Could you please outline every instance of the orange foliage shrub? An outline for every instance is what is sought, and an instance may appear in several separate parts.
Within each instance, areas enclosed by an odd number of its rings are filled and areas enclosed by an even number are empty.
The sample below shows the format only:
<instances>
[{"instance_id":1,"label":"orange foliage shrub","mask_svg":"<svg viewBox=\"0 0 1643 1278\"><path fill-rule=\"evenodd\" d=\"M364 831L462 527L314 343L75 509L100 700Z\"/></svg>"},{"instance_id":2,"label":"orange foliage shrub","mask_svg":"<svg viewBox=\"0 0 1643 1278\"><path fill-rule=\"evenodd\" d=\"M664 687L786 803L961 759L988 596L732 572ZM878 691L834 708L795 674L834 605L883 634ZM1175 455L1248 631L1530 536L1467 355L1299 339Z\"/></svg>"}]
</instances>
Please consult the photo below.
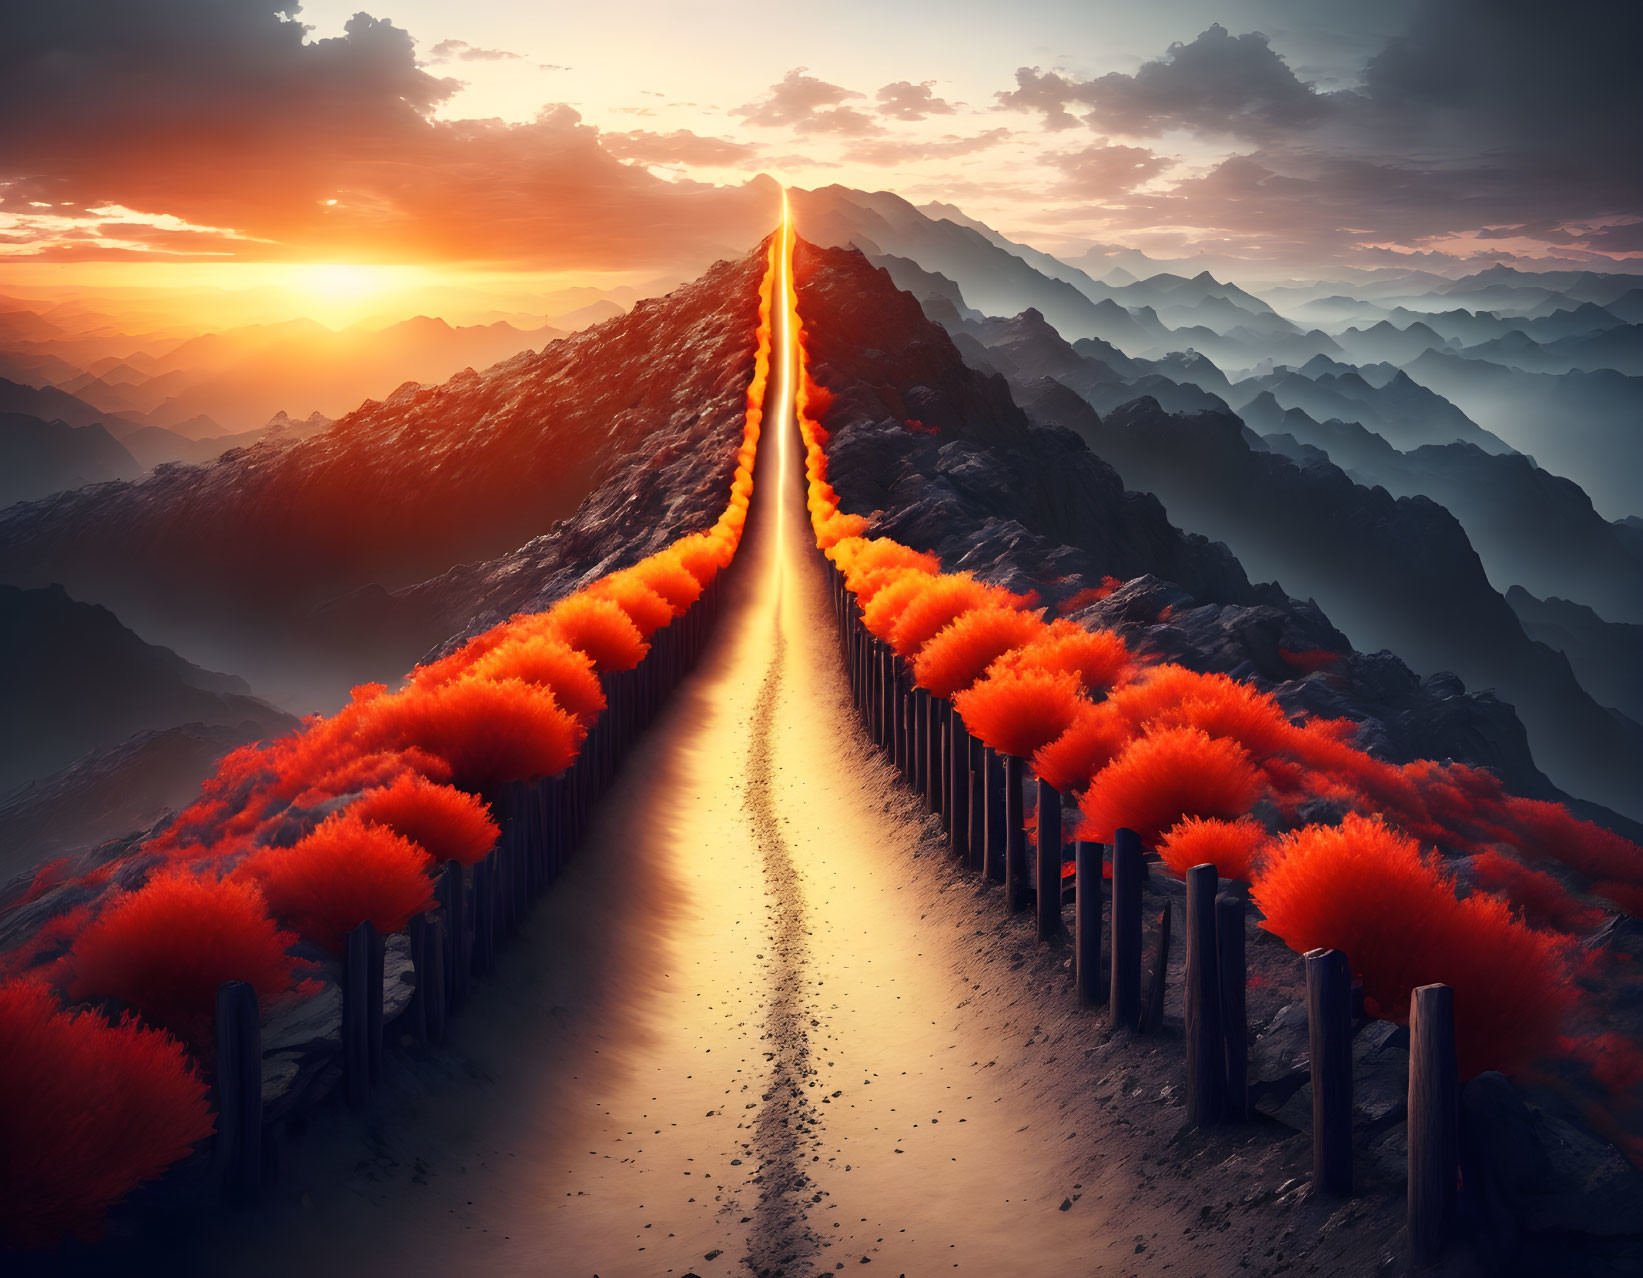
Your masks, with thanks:
<instances>
[{"instance_id":1,"label":"orange foliage shrub","mask_svg":"<svg viewBox=\"0 0 1643 1278\"><path fill-rule=\"evenodd\" d=\"M667 601L676 616L683 615L702 594L702 583L684 567L681 557L672 548L644 559L630 570L637 578Z\"/></svg>"},{"instance_id":2,"label":"orange foliage shrub","mask_svg":"<svg viewBox=\"0 0 1643 1278\"><path fill-rule=\"evenodd\" d=\"M1595 894L1614 904L1623 912L1634 917L1643 917L1643 888L1635 884L1601 880L1592 886Z\"/></svg>"},{"instance_id":3,"label":"orange foliage shrub","mask_svg":"<svg viewBox=\"0 0 1643 1278\"><path fill-rule=\"evenodd\" d=\"M1123 582L1112 576L1104 576L1099 586L1081 589L1062 601L1056 608L1056 612L1063 617L1087 607L1104 599L1122 586Z\"/></svg>"},{"instance_id":4,"label":"orange foliage shrub","mask_svg":"<svg viewBox=\"0 0 1643 1278\"><path fill-rule=\"evenodd\" d=\"M920 569L893 569L893 575L881 584L863 610L863 622L872 634L881 639L890 641L894 628L905 610L918 595L939 578Z\"/></svg>"},{"instance_id":5,"label":"orange foliage shrub","mask_svg":"<svg viewBox=\"0 0 1643 1278\"><path fill-rule=\"evenodd\" d=\"M515 679L491 681L466 678L428 689L411 689L373 701L362 711L359 738L367 748L416 747L430 752L449 762L455 784L475 791L493 782L529 779L557 774L573 761L586 730L558 704L547 689Z\"/></svg>"},{"instance_id":6,"label":"orange foliage shrub","mask_svg":"<svg viewBox=\"0 0 1643 1278\"><path fill-rule=\"evenodd\" d=\"M381 825L368 825L349 811L330 817L290 848L262 848L244 861L234 873L258 883L276 917L333 953L340 953L345 935L363 921L370 921L385 935L404 928L412 915L433 907L432 883L426 871L427 858L422 848Z\"/></svg>"},{"instance_id":7,"label":"orange foliage shrub","mask_svg":"<svg viewBox=\"0 0 1643 1278\"><path fill-rule=\"evenodd\" d=\"M1246 751L1234 741L1214 738L1197 728L1179 727L1159 730L1131 741L1118 756L1091 780L1080 805L1084 818L1077 837L1110 844L1117 828L1133 828L1147 846L1155 844L1162 832L1188 816L1234 818L1246 813L1261 792L1260 775Z\"/></svg>"},{"instance_id":8,"label":"orange foliage shrub","mask_svg":"<svg viewBox=\"0 0 1643 1278\"><path fill-rule=\"evenodd\" d=\"M1619 835L1576 817L1561 805L1545 801L1512 797L1505 800L1506 819L1520 830L1525 844L1539 854L1551 857L1595 880L1612 880L1623 884L1643 885L1643 849Z\"/></svg>"},{"instance_id":9,"label":"orange foliage shrub","mask_svg":"<svg viewBox=\"0 0 1643 1278\"><path fill-rule=\"evenodd\" d=\"M1276 700L1251 686L1219 673L1196 675L1196 686L1189 691L1184 683L1177 685L1184 695L1172 705L1158 706L1150 717L1152 726L1187 726L1200 728L1211 736L1233 739L1256 756L1283 754L1290 749L1294 738L1294 727Z\"/></svg>"},{"instance_id":10,"label":"orange foliage shrub","mask_svg":"<svg viewBox=\"0 0 1643 1278\"><path fill-rule=\"evenodd\" d=\"M735 546L727 537L710 532L690 535L679 540L671 548L678 557L680 564L705 587L730 560Z\"/></svg>"},{"instance_id":11,"label":"orange foliage shrub","mask_svg":"<svg viewBox=\"0 0 1643 1278\"><path fill-rule=\"evenodd\" d=\"M1564 886L1549 874L1535 870L1493 849L1485 849L1472 860L1472 873L1478 889L1500 896L1522 911L1527 921L1536 926L1546 926L1569 932L1587 931L1601 923L1604 913L1594 906L1584 905L1573 897Z\"/></svg>"},{"instance_id":12,"label":"orange foliage shrub","mask_svg":"<svg viewBox=\"0 0 1643 1278\"><path fill-rule=\"evenodd\" d=\"M1160 840L1157 849L1164 863L1177 875L1183 877L1194 866L1206 863L1214 864L1220 877L1249 882L1253 877L1273 839L1261 823L1247 816L1231 821L1211 818L1189 817L1166 830Z\"/></svg>"},{"instance_id":13,"label":"orange foliage shrub","mask_svg":"<svg viewBox=\"0 0 1643 1278\"><path fill-rule=\"evenodd\" d=\"M1412 988L1440 981L1454 987L1458 1053L1464 1077L1486 1069L1517 1070L1551 1049L1574 997L1567 960L1556 938L1514 920L1505 901L1482 893L1457 900L1452 880L1421 857L1417 841L1374 820L1349 813L1339 826L1310 826L1280 838L1253 882L1253 899L1265 916L1264 926L1296 950L1340 948L1363 981L1367 1004L1378 1017L1406 1021Z\"/></svg>"},{"instance_id":14,"label":"orange foliage shrub","mask_svg":"<svg viewBox=\"0 0 1643 1278\"><path fill-rule=\"evenodd\" d=\"M485 803L476 796L450 786L437 784L414 776L405 776L388 787L369 791L347 809L349 814L368 824L384 826L417 844L436 864L452 859L469 866L482 859L495 844L500 832Z\"/></svg>"},{"instance_id":15,"label":"orange foliage shrub","mask_svg":"<svg viewBox=\"0 0 1643 1278\"><path fill-rule=\"evenodd\" d=\"M864 608L871 602L878 589L887 584L903 571L914 570L932 576L940 572L939 559L934 555L915 551L895 541L883 538L868 540L858 539L842 539L833 546L833 558L845 574L846 586Z\"/></svg>"},{"instance_id":16,"label":"orange foliage shrub","mask_svg":"<svg viewBox=\"0 0 1643 1278\"><path fill-rule=\"evenodd\" d=\"M1034 640L999 658L1003 669L1061 671L1076 674L1087 690L1094 692L1109 689L1131 675L1136 658L1119 635L1107 630L1088 631L1074 623L1059 619L1042 628Z\"/></svg>"},{"instance_id":17,"label":"orange foliage shrub","mask_svg":"<svg viewBox=\"0 0 1643 1278\"><path fill-rule=\"evenodd\" d=\"M294 963L285 951L298 938L277 929L254 882L205 879L174 870L159 872L138 890L118 895L73 943L69 956L75 977L69 991L74 999L114 998L137 1010L146 1020L200 1047L210 1043L218 985L230 979L249 982L263 1003L289 990L295 981Z\"/></svg>"},{"instance_id":18,"label":"orange foliage shrub","mask_svg":"<svg viewBox=\"0 0 1643 1278\"><path fill-rule=\"evenodd\" d=\"M1032 769L1035 775L1047 781L1064 794L1084 790L1090 782L1127 744L1131 737L1130 726L1120 718L1104 712L1105 707L1086 703L1079 706L1073 720L1061 735L1041 747L1032 757Z\"/></svg>"},{"instance_id":19,"label":"orange foliage shrub","mask_svg":"<svg viewBox=\"0 0 1643 1278\"><path fill-rule=\"evenodd\" d=\"M589 587L587 593L596 598L608 599L618 605L633 623L643 639L648 640L655 632L672 621L674 614L671 604L659 593L651 588L629 570L609 575Z\"/></svg>"},{"instance_id":20,"label":"orange foliage shrub","mask_svg":"<svg viewBox=\"0 0 1643 1278\"><path fill-rule=\"evenodd\" d=\"M1133 680L1113 689L1103 703L1105 712L1128 724L1133 732L1140 730L1162 711L1176 707L1186 700L1204 691L1208 677L1173 663L1165 663L1141 669Z\"/></svg>"},{"instance_id":21,"label":"orange foliage shrub","mask_svg":"<svg viewBox=\"0 0 1643 1278\"><path fill-rule=\"evenodd\" d=\"M1304 673L1310 673L1329 668L1340 660L1339 654L1325 649L1292 650L1280 647L1277 652L1281 659L1291 667Z\"/></svg>"},{"instance_id":22,"label":"orange foliage shrub","mask_svg":"<svg viewBox=\"0 0 1643 1278\"><path fill-rule=\"evenodd\" d=\"M503 643L475 662L471 672L477 678L492 680L514 678L549 689L558 705L576 717L585 729L590 728L605 708L606 700L592 658L550 634L534 632Z\"/></svg>"},{"instance_id":23,"label":"orange foliage shrub","mask_svg":"<svg viewBox=\"0 0 1643 1278\"><path fill-rule=\"evenodd\" d=\"M554 634L571 647L587 654L601 671L634 669L643 658L649 647L639 629L624 610L614 602L583 593L571 596L560 602L547 614L546 623Z\"/></svg>"},{"instance_id":24,"label":"orange foliage shrub","mask_svg":"<svg viewBox=\"0 0 1643 1278\"><path fill-rule=\"evenodd\" d=\"M311 804L372 788L390 785L402 777L411 776L446 782L451 776L451 766L444 760L423 750L411 748L345 755L318 775L303 778L308 787L296 795L294 801L301 805Z\"/></svg>"},{"instance_id":25,"label":"orange foliage shrub","mask_svg":"<svg viewBox=\"0 0 1643 1278\"><path fill-rule=\"evenodd\" d=\"M985 585L967 574L944 574L929 581L923 589L907 602L890 633L890 641L898 655L910 659L937 633L961 615L977 608L1007 602L1007 593Z\"/></svg>"},{"instance_id":26,"label":"orange foliage shrub","mask_svg":"<svg viewBox=\"0 0 1643 1278\"><path fill-rule=\"evenodd\" d=\"M1040 671L1004 672L989 675L952 699L969 732L999 753L1030 759L1041 747L1060 736L1071 726L1081 707L1090 704L1081 697L1077 679L1071 675Z\"/></svg>"},{"instance_id":27,"label":"orange foliage shrub","mask_svg":"<svg viewBox=\"0 0 1643 1278\"><path fill-rule=\"evenodd\" d=\"M185 1155L213 1131L206 1086L175 1039L127 1020L115 1025L90 1012L64 1013L46 987L26 980L0 984L0 1236L21 1246L42 1246L69 1232L92 1233L105 1209Z\"/></svg>"},{"instance_id":28,"label":"orange foliage shrub","mask_svg":"<svg viewBox=\"0 0 1643 1278\"><path fill-rule=\"evenodd\" d=\"M938 697L950 697L974 683L993 661L1010 650L1030 642L1044 630L1043 622L1035 615L1010 607L984 607L961 615L927 642L914 660L914 680Z\"/></svg>"}]
</instances>

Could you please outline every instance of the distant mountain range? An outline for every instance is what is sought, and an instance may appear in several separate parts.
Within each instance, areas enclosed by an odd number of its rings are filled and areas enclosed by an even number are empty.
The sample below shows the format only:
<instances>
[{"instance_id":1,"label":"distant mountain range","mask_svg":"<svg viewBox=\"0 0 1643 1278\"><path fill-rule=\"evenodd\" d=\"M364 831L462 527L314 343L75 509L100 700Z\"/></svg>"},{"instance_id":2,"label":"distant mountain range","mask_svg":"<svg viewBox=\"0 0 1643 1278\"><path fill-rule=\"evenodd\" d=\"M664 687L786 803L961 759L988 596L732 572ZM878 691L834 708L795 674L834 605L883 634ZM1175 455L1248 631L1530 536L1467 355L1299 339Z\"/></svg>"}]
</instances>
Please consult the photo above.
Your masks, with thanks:
<instances>
[{"instance_id":1,"label":"distant mountain range","mask_svg":"<svg viewBox=\"0 0 1643 1278\"><path fill-rule=\"evenodd\" d=\"M295 719L254 697L244 679L201 669L170 650L143 641L106 608L74 600L60 587L26 590L0 585L0 701L7 706L7 730L0 742L0 792L68 765L87 752L115 746L136 732L192 723L247 729L252 736L277 733L295 725Z\"/></svg>"}]
</instances>

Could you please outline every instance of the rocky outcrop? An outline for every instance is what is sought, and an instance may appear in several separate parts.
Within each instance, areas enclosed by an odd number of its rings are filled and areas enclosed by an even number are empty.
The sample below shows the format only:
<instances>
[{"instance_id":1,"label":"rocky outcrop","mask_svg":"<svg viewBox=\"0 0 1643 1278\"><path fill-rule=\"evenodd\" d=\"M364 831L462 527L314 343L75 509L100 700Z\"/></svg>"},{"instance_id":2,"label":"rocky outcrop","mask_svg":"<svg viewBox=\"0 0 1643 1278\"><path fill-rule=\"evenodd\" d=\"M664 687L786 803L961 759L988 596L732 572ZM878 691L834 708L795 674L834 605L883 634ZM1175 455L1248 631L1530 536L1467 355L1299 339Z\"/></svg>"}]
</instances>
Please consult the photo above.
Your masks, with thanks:
<instances>
[{"instance_id":1,"label":"rocky outcrop","mask_svg":"<svg viewBox=\"0 0 1643 1278\"><path fill-rule=\"evenodd\" d=\"M245 680L199 668L168 649L144 642L107 609L76 601L59 587L25 591L0 585L0 704L6 705L7 729L0 752L0 789L53 773L87 752L115 747L136 732L193 723L236 729L242 737L278 733L296 724L294 719L253 696Z\"/></svg>"},{"instance_id":2,"label":"rocky outcrop","mask_svg":"<svg viewBox=\"0 0 1643 1278\"><path fill-rule=\"evenodd\" d=\"M1612 706L1631 717L1643 721L1643 625L1608 621L1592 609L1556 595L1541 600L1515 585L1506 592L1506 599L1532 639L1564 653L1581 681L1604 705Z\"/></svg>"},{"instance_id":3,"label":"rocky outcrop","mask_svg":"<svg viewBox=\"0 0 1643 1278\"><path fill-rule=\"evenodd\" d=\"M752 359L762 254L719 264L695 283L535 353L523 353L482 373L467 371L438 386L405 385L383 402L366 404L314 438L235 450L205 466L167 465L135 483L107 486L13 508L0 517L0 579L27 586L61 581L78 595L112 605L144 633L170 643L244 655L232 663L263 687L299 686L307 704L332 704L350 680L394 677L407 637L348 628L359 615L349 596L395 590L466 564L507 554L572 515L589 493L639 455L665 467L674 453L707 449L704 476L734 453ZM339 653L348 659L336 678L314 685Z\"/></svg>"},{"instance_id":4,"label":"rocky outcrop","mask_svg":"<svg viewBox=\"0 0 1643 1278\"><path fill-rule=\"evenodd\" d=\"M1428 603L1441 616L1455 615L1489 652L1515 631L1505 659L1529 662L1550 700L1576 706L1594 771L1577 779L1608 778L1599 800L1628 801L1619 780L1634 755L1626 727L1589 700L1557 655L1531 644L1485 578L1458 525L1431 502L1402 502L1358 488L1335 468L1303 478L1288 460L1250 450L1236 417L1174 418L1145 399L1105 420L1062 386L1063 426L1032 426L1002 379L968 368L948 335L859 255L801 245L798 270L816 380L830 392L830 473L846 510L871 516L873 530L937 551L948 569L969 569L1057 604L1104 577L1157 579L1114 596L1097 616L1154 650L1204 669L1228 670L1264 680L1289 706L1358 718L1364 744L1391 759L1450 758L1491 766L1518 792L1550 797L1558 793L1535 763L1519 716L1501 699L1468 693L1452 661L1421 661L1432 674L1423 680L1391 653L1360 654L1324 615L1338 612L1328 592L1303 583L1322 606L1297 602L1275 585L1253 586L1227 546L1175 528L1155 496L1126 490L1125 481L1164 492L1155 475L1118 477L1130 455L1122 449L1099 457L1115 439L1143 456L1186 465L1204 489L1231 509L1293 521L1289 532L1316 561L1323 585L1371 554L1369 576L1385 579L1388 609L1415 627ZM1307 675L1282 659L1279 650L1341 653L1327 669ZM1373 549L1402 518L1410 522L1391 557ZM1025 382L1017 392L1055 402L1055 387L1041 378ZM1484 676L1474 682L1501 687L1507 680ZM1272 487L1268 471L1292 487ZM1356 549L1369 533L1371 550Z\"/></svg>"}]
</instances>

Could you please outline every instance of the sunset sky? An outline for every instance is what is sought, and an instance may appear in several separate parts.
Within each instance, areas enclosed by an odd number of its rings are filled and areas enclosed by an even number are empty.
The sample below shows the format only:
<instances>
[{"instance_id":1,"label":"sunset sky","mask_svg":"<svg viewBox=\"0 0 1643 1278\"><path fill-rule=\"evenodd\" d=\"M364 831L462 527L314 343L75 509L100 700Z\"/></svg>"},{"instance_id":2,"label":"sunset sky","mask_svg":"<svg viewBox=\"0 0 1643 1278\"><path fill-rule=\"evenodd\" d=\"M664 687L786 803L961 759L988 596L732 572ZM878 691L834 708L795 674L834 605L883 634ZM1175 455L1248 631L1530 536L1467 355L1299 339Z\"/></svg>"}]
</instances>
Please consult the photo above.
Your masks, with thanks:
<instances>
[{"instance_id":1,"label":"sunset sky","mask_svg":"<svg viewBox=\"0 0 1643 1278\"><path fill-rule=\"evenodd\" d=\"M355 0L309 0L291 20L274 0L25 0L0 15L0 263L0 279L45 280L42 263L79 263L61 279L267 282L280 276L266 264L313 263L420 273L507 272L640 281L747 249L775 220L776 183L889 188L917 202L946 201L1016 237L1074 257L1092 244L1123 244L1162 258L1202 253L1248 260L1263 273L1321 271L1333 264L1597 264L1643 254L1643 94L1631 63L1641 34L1636 4L1542 5L1516 0L1197 0L1147 5L1070 0L777 6L750 3L550 5L383 0L366 15ZM314 273L317 291L374 276Z\"/></svg>"}]
</instances>

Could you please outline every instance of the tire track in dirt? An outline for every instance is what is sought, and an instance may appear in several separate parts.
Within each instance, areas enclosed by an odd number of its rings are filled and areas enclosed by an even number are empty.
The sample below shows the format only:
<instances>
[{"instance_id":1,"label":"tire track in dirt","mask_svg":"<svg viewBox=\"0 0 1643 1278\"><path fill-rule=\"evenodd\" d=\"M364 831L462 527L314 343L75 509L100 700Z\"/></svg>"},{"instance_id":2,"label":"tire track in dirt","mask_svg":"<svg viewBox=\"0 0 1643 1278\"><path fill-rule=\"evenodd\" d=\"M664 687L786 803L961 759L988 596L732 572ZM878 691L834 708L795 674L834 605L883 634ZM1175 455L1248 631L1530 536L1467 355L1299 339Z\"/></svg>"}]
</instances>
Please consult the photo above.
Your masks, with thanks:
<instances>
[{"instance_id":1,"label":"tire track in dirt","mask_svg":"<svg viewBox=\"0 0 1643 1278\"><path fill-rule=\"evenodd\" d=\"M826 1198L808 1171L819 1145L820 1116L809 1095L816 1072L811 1060L810 1027L817 1022L805 991L810 964L809 933L800 878L778 820L774 798L773 734L778 707L784 696L785 645L779 599L772 615L771 657L756 701L747 748L744 805L759 852L766 898L769 987L762 1039L770 1069L750 1148L757 1161L758 1200L749 1223L746 1267L760 1278L781 1278L801 1271L794 1267L815 1259L826 1245L810 1226L809 1210Z\"/></svg>"}]
</instances>

